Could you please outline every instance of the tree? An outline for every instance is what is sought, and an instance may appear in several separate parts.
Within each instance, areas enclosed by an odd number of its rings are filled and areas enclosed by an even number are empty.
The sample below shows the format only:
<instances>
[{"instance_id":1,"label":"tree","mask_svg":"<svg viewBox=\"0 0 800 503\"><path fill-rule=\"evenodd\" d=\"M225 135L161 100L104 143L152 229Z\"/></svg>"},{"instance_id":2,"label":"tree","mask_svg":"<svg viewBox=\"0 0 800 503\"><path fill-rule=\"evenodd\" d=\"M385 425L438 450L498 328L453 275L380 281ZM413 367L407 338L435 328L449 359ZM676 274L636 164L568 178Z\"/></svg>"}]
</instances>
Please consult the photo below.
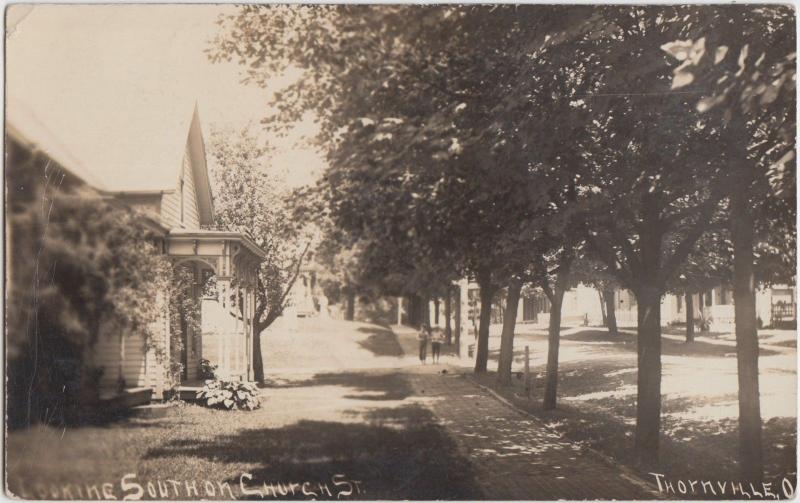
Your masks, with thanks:
<instances>
[{"instance_id":1,"label":"tree","mask_svg":"<svg viewBox=\"0 0 800 503\"><path fill-rule=\"evenodd\" d=\"M332 304L344 304L344 320L353 321L355 313L355 299L358 288L356 277L357 273L357 249L343 245L342 239L334 229L327 229L323 231L321 240L314 253L314 261L321 266L318 280L324 294Z\"/></svg>"},{"instance_id":2,"label":"tree","mask_svg":"<svg viewBox=\"0 0 800 503\"><path fill-rule=\"evenodd\" d=\"M497 381L500 386L507 386L511 384L511 369L513 358L513 344L514 334L518 305L523 285L523 279L518 276L514 276L509 281L506 293L506 307L503 316L503 326L501 336L501 343L498 360Z\"/></svg>"},{"instance_id":3,"label":"tree","mask_svg":"<svg viewBox=\"0 0 800 503\"><path fill-rule=\"evenodd\" d=\"M164 304L153 301L167 294L172 267L162 252L161 244L151 222L122 204L103 198L44 156L30 152L9 140L7 154L7 182L20 189L8 193L9 257L10 268L6 348L8 360L7 414L11 427L28 426L34 422L59 423L80 419L80 406L98 400L98 386L102 371L93 361L93 346L102 337L127 337L134 333L142 334L148 345L161 343L164 335L155 323L164 315Z\"/></svg>"},{"instance_id":4,"label":"tree","mask_svg":"<svg viewBox=\"0 0 800 503\"><path fill-rule=\"evenodd\" d=\"M523 182L528 163L519 157L507 163L509 151L485 151L485 139L491 134L493 144L502 145L504 134L498 135L498 115L494 109L512 93L519 49L509 60L498 47L520 47L520 41L548 42L545 28L559 28L568 24L564 16L537 16L535 12L504 8L492 13L498 23L486 23L489 6L463 8L441 7L417 9L406 6L349 6L300 9L245 7L233 16L222 18L222 30L211 53L214 60L237 58L249 67L246 77L262 85L290 65L302 69L305 77L276 97L278 113L274 124L285 124L314 109L322 123L319 140L329 146L331 165L361 163L354 174L362 189L380 179L383 185L356 193L361 196L395 190L402 195L377 208L391 220L408 223L403 229L392 224L393 234L418 241L424 253L412 256L433 256L433 263L453 263L459 271L473 273L481 287L481 315L475 371L485 371L488 354L488 335L492 298L510 273L498 271L513 249L503 245L505 236L514 236L533 202L540 200L540 192ZM367 229L361 210L375 210L375 196L367 207L355 205L360 212L347 211L354 220L351 229ZM487 75L501 85L486 85ZM385 228L385 219L370 228ZM579 20L581 11L566 17ZM521 29L533 35L527 39Z\"/></svg>"},{"instance_id":5,"label":"tree","mask_svg":"<svg viewBox=\"0 0 800 503\"><path fill-rule=\"evenodd\" d=\"M239 232L251 239L267 254L260 267L257 280L255 314L253 329L253 368L255 381L264 381L264 371L261 350L261 335L283 312L290 299L289 294L299 274L304 258L312 245L313 237L312 230L304 226L304 199L287 197L280 190L280 181L269 171L268 150L260 145L255 135L245 128L237 132L213 130L209 147L213 163L210 170L214 181L215 223L221 228Z\"/></svg>"},{"instance_id":6,"label":"tree","mask_svg":"<svg viewBox=\"0 0 800 503\"><path fill-rule=\"evenodd\" d=\"M452 285L448 284L445 289L444 307L445 327L445 339L448 346L452 344L452 328L451 324L452 308L452 295L453 297Z\"/></svg>"},{"instance_id":7,"label":"tree","mask_svg":"<svg viewBox=\"0 0 800 503\"><path fill-rule=\"evenodd\" d=\"M544 409L549 410L555 408L558 376L558 361L561 321L561 311L564 293L573 283L572 267L575 261L580 257L583 239L580 233L580 228L573 220L578 208L574 181L567 170L560 170L557 174L552 172L553 160L548 164L528 169L528 183L541 187L547 187L545 203L531 207L526 228L518 232L516 236L520 241L512 257L507 258L507 267L513 270L522 270L520 274L512 276L507 290L508 298L507 316L504 320L498 369L498 382L502 385L510 385L514 330L517 307L523 283L530 282L542 290L551 302L551 310L548 329L548 359L544 403Z\"/></svg>"},{"instance_id":8,"label":"tree","mask_svg":"<svg viewBox=\"0 0 800 503\"><path fill-rule=\"evenodd\" d=\"M606 10L607 31L615 36L584 39L581 50L600 56L588 58L587 77L595 80L590 93L575 105L591 110L590 140L583 144L581 167L581 185L586 194L587 219L584 228L590 252L604 264L621 285L636 294L638 314L637 345L638 354L636 448L643 460L653 459L658 453L660 431L661 373L660 302L670 280L706 231L723 196L718 184L725 166L726 153L717 146L718 130L700 119L687 95L667 95L670 67L658 48L676 34L678 26L663 20L680 19L684 13L680 7L626 8ZM602 68L623 68L631 71L602 72ZM631 55L629 47L638 48Z\"/></svg>"},{"instance_id":9,"label":"tree","mask_svg":"<svg viewBox=\"0 0 800 503\"><path fill-rule=\"evenodd\" d=\"M649 142L649 138L629 135L630 144L619 148L618 152L624 152L627 159L608 160L607 169L601 174L595 171L591 183L600 189L591 199L592 210L587 219L586 236L591 251L601 260L620 283L636 294L638 314L637 333L638 362L636 446L644 459L651 458L658 450L660 424L661 336L660 303L668 283L706 228L712 213L719 201L712 184L704 185L701 181L719 167L707 162L688 162L683 165L687 170L675 169L675 164L665 158L655 159L656 149ZM638 127L645 131L656 117L650 117ZM627 166L633 163L641 166L640 170L630 170ZM631 117L625 117L626 123L637 122ZM603 134L622 135L606 130ZM699 145L695 140L684 145Z\"/></svg>"},{"instance_id":10,"label":"tree","mask_svg":"<svg viewBox=\"0 0 800 503\"><path fill-rule=\"evenodd\" d=\"M573 267L573 282L582 283L594 287L598 292L603 320L603 326L607 327L611 335L618 335L618 329L616 319L616 291L619 287L619 283L613 275L608 274L607 269L601 262L591 256L585 254L576 261Z\"/></svg>"},{"instance_id":11,"label":"tree","mask_svg":"<svg viewBox=\"0 0 800 503\"><path fill-rule=\"evenodd\" d=\"M460 285L454 285L452 294L454 297L454 331L453 338L458 356L460 357L461 346L460 344L461 340L462 320L462 313L461 290Z\"/></svg>"},{"instance_id":12,"label":"tree","mask_svg":"<svg viewBox=\"0 0 800 503\"><path fill-rule=\"evenodd\" d=\"M548 326L548 355L546 371L546 379L543 403L544 410L553 410L557 404L557 393L561 314L564 294L573 283L572 278L572 268L580 253L581 240L574 231L564 229L563 238L558 238L546 233L539 242L538 257L532 265L530 273L533 279L533 283L543 291L551 304Z\"/></svg>"},{"instance_id":13,"label":"tree","mask_svg":"<svg viewBox=\"0 0 800 503\"><path fill-rule=\"evenodd\" d=\"M357 292L375 297L385 295L409 297L410 324L418 327L427 315L427 298L444 295L448 284L455 274L452 263L434 263L429 257L421 255L417 242L395 238L400 230L387 220L386 226L373 230L371 226L360 228L352 227L357 222L345 216L343 207L331 196L332 192L327 180L323 178L316 190L321 197L328 198L324 203L327 207L321 212L327 215L322 226L322 240L317 250L316 259L323 267L322 285L334 294L331 298L335 299L341 294L354 297ZM348 204L372 204L354 195L344 195ZM341 174L332 169L327 175ZM364 207L364 211L374 212L373 208ZM341 179L337 178L337 186ZM352 302L348 302L348 309Z\"/></svg>"},{"instance_id":14,"label":"tree","mask_svg":"<svg viewBox=\"0 0 800 503\"><path fill-rule=\"evenodd\" d=\"M720 211L714 218L709 230L698 242L694 250L680 268L676 278L671 283L670 290L677 295L683 294L685 298L686 318L686 342L692 342L694 338L694 322L693 295L701 296L703 291L725 283L729 283L731 276L731 259L729 235L724 229L724 215ZM702 311L702 298L699 306Z\"/></svg>"},{"instance_id":15,"label":"tree","mask_svg":"<svg viewBox=\"0 0 800 503\"><path fill-rule=\"evenodd\" d=\"M794 13L791 8L780 6L759 7L727 6L696 12L697 21L662 48L682 63L673 71L672 88L679 89L693 83L706 90L696 104L697 110L722 125L724 142L731 152L731 166L725 182L729 205L729 218L734 260L733 273L739 388L740 465L744 479L759 481L763 476L758 371L757 317L755 307L755 251L760 240L757 231L760 219L793 220L795 213L796 159L794 138L796 134L795 95L796 62ZM790 238L783 244L788 256L793 254L794 239ZM788 223L789 235L794 236L795 229ZM784 211L772 213L778 207Z\"/></svg>"},{"instance_id":16,"label":"tree","mask_svg":"<svg viewBox=\"0 0 800 503\"><path fill-rule=\"evenodd\" d=\"M410 9L404 6L372 8L360 6L313 8L295 16L285 11L248 7L224 21L216 58L236 58L249 66L248 77L262 84L291 64L302 69L306 77L279 96L277 122L284 123L314 109L323 123L320 140L330 143L333 164L347 166L347 174L331 190L362 198L357 205L340 198L355 230L390 227L395 235L420 245L413 255L439 264L444 256L460 271L472 273L481 287L482 310L475 371L486 370L491 302L495 294L519 271L504 267L529 237L525 232L548 188L531 183L531 169L572 176L577 203L586 218L582 228L588 251L605 264L610 275L636 295L639 314L637 333L638 366L636 448L645 460L658 454L661 396L660 300L727 196L723 184L729 164L739 158L717 123L695 109L696 94L672 92L671 62L661 48L697 26L689 21L698 8L681 6L655 7L626 6L558 8L520 6ZM388 221L368 214L377 207L391 215Z\"/></svg>"}]
</instances>

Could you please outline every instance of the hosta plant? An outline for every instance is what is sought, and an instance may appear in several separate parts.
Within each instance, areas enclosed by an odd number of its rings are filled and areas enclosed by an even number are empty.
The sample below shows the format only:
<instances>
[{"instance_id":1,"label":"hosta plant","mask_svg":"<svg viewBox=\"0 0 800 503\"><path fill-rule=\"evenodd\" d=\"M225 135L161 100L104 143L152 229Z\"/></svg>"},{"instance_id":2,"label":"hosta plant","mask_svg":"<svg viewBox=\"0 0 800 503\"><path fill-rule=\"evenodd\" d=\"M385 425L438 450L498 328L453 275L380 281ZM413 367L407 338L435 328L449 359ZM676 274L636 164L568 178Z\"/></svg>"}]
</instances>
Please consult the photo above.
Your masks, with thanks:
<instances>
[{"instance_id":1,"label":"hosta plant","mask_svg":"<svg viewBox=\"0 0 800 503\"><path fill-rule=\"evenodd\" d=\"M203 389L198 393L198 397L203 404L209 407L230 410L253 410L260 407L260 401L257 395L257 387L251 383L239 381L206 380Z\"/></svg>"}]
</instances>

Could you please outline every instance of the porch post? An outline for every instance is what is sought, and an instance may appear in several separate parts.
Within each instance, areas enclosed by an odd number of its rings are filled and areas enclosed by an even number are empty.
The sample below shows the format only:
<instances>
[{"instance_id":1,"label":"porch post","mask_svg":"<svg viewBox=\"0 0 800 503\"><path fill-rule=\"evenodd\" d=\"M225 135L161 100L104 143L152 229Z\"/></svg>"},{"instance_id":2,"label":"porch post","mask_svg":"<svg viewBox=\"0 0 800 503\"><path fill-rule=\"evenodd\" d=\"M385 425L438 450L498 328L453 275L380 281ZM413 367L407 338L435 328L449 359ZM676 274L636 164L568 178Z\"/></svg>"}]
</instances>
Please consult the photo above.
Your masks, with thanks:
<instances>
[{"instance_id":1,"label":"porch post","mask_svg":"<svg viewBox=\"0 0 800 503\"><path fill-rule=\"evenodd\" d=\"M249 331L250 327L249 314L250 305L249 294L249 280L245 285L243 293L243 310L242 314L243 328L243 353L241 361L242 367L243 380L248 380L248 367L247 362L249 358L250 351L249 350Z\"/></svg>"},{"instance_id":2,"label":"porch post","mask_svg":"<svg viewBox=\"0 0 800 503\"><path fill-rule=\"evenodd\" d=\"M253 380L252 370L253 352L253 322L254 300L253 286L249 285L247 293L248 305L247 313L248 325L247 339L246 372L248 382Z\"/></svg>"},{"instance_id":3,"label":"porch post","mask_svg":"<svg viewBox=\"0 0 800 503\"><path fill-rule=\"evenodd\" d=\"M234 292L233 311L232 310L234 323L233 332L228 335L228 341L229 351L228 355L229 359L228 364L231 371L235 373L238 372L238 355L240 332L240 321L239 317L240 313L239 306L239 302L241 289L240 280L237 280Z\"/></svg>"},{"instance_id":4,"label":"porch post","mask_svg":"<svg viewBox=\"0 0 800 503\"><path fill-rule=\"evenodd\" d=\"M247 324L246 319L246 311L247 307L246 302L245 286L240 284L237 290L237 301L236 308L237 322L241 316L239 327L235 336L235 364L236 372L241 377L245 370L243 363L246 351L245 338ZM241 296L241 308L240 310L239 303L240 294Z\"/></svg>"},{"instance_id":5,"label":"porch post","mask_svg":"<svg viewBox=\"0 0 800 503\"><path fill-rule=\"evenodd\" d=\"M229 318L230 290L230 279L227 277L218 277L217 285L218 289L219 301L221 305L222 319L216 334L217 340L217 352L218 366L221 376L228 377L228 370L226 352L225 336L229 329Z\"/></svg>"}]
</instances>

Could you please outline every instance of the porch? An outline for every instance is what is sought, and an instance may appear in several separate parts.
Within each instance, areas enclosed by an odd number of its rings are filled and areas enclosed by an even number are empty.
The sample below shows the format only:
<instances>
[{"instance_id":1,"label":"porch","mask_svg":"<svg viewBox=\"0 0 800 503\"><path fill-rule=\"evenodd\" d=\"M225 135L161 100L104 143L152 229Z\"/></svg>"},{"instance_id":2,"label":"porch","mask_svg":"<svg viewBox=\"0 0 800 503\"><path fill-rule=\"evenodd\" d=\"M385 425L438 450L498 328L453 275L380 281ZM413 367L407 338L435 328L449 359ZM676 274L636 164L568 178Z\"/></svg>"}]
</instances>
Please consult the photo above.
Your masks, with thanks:
<instances>
[{"instance_id":1,"label":"porch","mask_svg":"<svg viewBox=\"0 0 800 503\"><path fill-rule=\"evenodd\" d=\"M252 380L253 322L255 315L255 291L259 264L265 254L251 240L238 233L208 230L196 231L172 230L168 240L168 253L177 267L182 267L193 279L189 292L199 309L198 318L194 323L186 322L187 313L181 313L181 324L179 332L172 335L171 346L180 352L181 371L179 393L190 393L202 385L204 371L201 367L201 363L208 365L218 378L232 380Z\"/></svg>"},{"instance_id":2,"label":"porch","mask_svg":"<svg viewBox=\"0 0 800 503\"><path fill-rule=\"evenodd\" d=\"M254 243L241 234L229 232L172 230L164 239L164 251L188 279L181 284L182 292L197 308L190 314L184 304L180 302L177 324L171 311L169 297L176 292L162 292L151 301L160 305L161 316L151 325L149 338L141 331L122 331L104 326L89 356L92 366L97 369L99 399L110 406L128 407L162 399L177 379L184 387L196 382L201 384L201 362L206 359L221 379L252 380L252 330L255 313L255 291L258 268L264 254Z\"/></svg>"}]
</instances>

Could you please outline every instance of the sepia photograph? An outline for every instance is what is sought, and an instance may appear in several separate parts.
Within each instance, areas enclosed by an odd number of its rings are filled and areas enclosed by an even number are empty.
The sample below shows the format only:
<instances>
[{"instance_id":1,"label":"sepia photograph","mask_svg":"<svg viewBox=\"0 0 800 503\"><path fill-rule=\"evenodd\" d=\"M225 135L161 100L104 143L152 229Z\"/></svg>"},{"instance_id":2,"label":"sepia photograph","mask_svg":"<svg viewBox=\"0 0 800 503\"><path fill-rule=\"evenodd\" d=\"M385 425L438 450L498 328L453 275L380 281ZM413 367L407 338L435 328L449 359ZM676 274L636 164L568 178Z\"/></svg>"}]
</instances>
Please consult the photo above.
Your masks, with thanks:
<instances>
[{"instance_id":1,"label":"sepia photograph","mask_svg":"<svg viewBox=\"0 0 800 503\"><path fill-rule=\"evenodd\" d=\"M796 6L792 4L246 4L13 4L5 7L4 111L5 263L4 497L31 500L794 500L797 487L797 365Z\"/></svg>"}]
</instances>

